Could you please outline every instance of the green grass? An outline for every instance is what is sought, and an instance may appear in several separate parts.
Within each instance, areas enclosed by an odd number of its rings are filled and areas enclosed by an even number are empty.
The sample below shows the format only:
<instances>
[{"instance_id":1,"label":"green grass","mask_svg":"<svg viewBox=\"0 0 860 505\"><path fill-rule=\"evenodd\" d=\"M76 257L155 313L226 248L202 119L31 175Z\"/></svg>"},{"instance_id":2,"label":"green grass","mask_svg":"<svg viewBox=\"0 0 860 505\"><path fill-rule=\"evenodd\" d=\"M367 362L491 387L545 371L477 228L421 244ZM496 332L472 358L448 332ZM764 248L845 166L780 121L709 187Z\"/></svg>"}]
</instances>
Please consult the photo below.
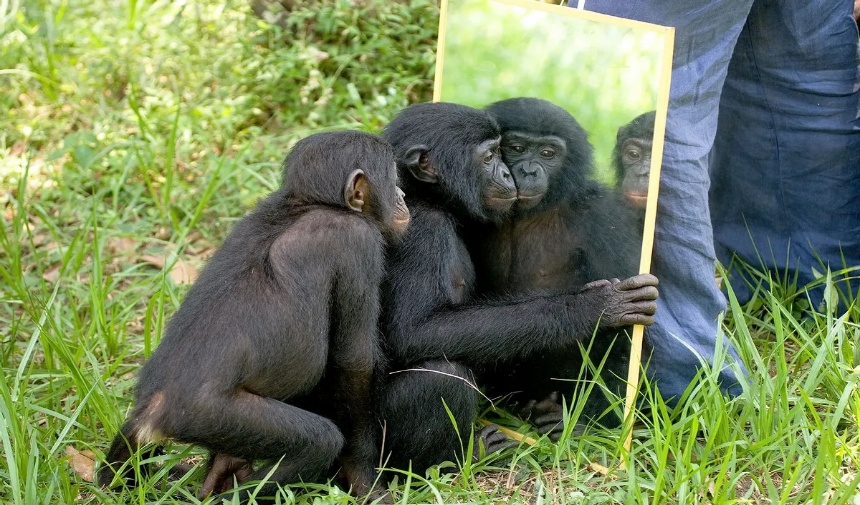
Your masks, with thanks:
<instances>
[{"instance_id":1,"label":"green grass","mask_svg":"<svg viewBox=\"0 0 860 505\"><path fill-rule=\"evenodd\" d=\"M320 129L352 127L377 132L401 106L430 98L438 9L433 1L383 2L328 0L294 14L284 32L258 20L245 2L29 0L21 3L0 1L0 151L0 365L0 502L13 504L96 503L193 503L200 471L176 483L161 477L181 458L199 458L200 450L177 446L159 460L165 463L156 475L137 489L105 493L86 481L87 460L74 451L90 451L98 460L127 412L136 371L160 340L165 320L176 310L187 289L176 272L200 267L237 219L279 183L279 161L296 140ZM449 472L433 468L427 477L403 473L393 494L398 503L726 503L859 503L860 319L856 303L847 315L827 308L813 317L798 318L804 296L789 282L779 282L745 307L733 303L724 328L750 366L748 395L731 401L720 396L711 372L691 387L684 407L672 412L654 395L636 425L630 463L604 477L593 464L619 468L621 432L596 428L583 437L568 436L558 445L544 441ZM287 490L300 503L356 503L344 492L329 485Z\"/></svg>"}]
</instances>

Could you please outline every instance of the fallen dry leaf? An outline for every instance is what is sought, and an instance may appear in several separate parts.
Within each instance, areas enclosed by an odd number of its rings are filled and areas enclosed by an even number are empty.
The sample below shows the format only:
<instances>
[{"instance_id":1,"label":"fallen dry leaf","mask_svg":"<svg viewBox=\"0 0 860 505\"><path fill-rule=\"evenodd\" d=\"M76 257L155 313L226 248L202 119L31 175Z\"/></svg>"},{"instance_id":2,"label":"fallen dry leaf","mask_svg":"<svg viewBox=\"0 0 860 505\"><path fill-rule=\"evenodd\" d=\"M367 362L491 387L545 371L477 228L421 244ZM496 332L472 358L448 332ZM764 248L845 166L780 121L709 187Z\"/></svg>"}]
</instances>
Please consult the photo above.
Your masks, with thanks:
<instances>
[{"instance_id":1,"label":"fallen dry leaf","mask_svg":"<svg viewBox=\"0 0 860 505\"><path fill-rule=\"evenodd\" d=\"M164 269L166 262L166 256L149 255L145 255L140 258L143 262L152 265L160 269Z\"/></svg>"},{"instance_id":2,"label":"fallen dry leaf","mask_svg":"<svg viewBox=\"0 0 860 505\"><path fill-rule=\"evenodd\" d=\"M60 272L61 266L57 265L47 271L43 273L42 277L46 282L51 283L56 283L60 276Z\"/></svg>"},{"instance_id":3,"label":"fallen dry leaf","mask_svg":"<svg viewBox=\"0 0 860 505\"><path fill-rule=\"evenodd\" d=\"M198 275L197 269L191 264L179 258L174 265L169 274L170 278L177 284L181 285L184 284L192 284L196 279Z\"/></svg>"},{"instance_id":4,"label":"fallen dry leaf","mask_svg":"<svg viewBox=\"0 0 860 505\"><path fill-rule=\"evenodd\" d=\"M107 241L107 250L114 255L126 255L134 252L137 248L139 240L129 237L110 237Z\"/></svg>"},{"instance_id":5,"label":"fallen dry leaf","mask_svg":"<svg viewBox=\"0 0 860 505\"><path fill-rule=\"evenodd\" d=\"M87 450L83 451L79 451L75 448L71 446L66 446L65 453L68 458L69 464L73 471L80 476L81 479L86 482L94 482L94 477L95 457L93 453Z\"/></svg>"},{"instance_id":6,"label":"fallen dry leaf","mask_svg":"<svg viewBox=\"0 0 860 505\"><path fill-rule=\"evenodd\" d=\"M189 262L182 259L177 259L168 275L173 282L180 285L193 283L196 279L198 275L198 270ZM166 265L166 256L144 255L141 260L160 269L164 269Z\"/></svg>"}]
</instances>

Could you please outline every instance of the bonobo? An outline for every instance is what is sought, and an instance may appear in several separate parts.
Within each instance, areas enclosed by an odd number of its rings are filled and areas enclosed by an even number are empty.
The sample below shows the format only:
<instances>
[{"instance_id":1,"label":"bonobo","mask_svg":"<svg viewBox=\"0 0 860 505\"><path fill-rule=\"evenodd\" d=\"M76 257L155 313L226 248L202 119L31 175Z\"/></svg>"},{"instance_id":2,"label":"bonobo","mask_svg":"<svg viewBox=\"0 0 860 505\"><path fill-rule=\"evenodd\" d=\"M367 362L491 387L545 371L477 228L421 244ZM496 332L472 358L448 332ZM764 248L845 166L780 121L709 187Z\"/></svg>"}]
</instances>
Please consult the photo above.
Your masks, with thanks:
<instances>
[{"instance_id":1,"label":"bonobo","mask_svg":"<svg viewBox=\"0 0 860 505\"><path fill-rule=\"evenodd\" d=\"M612 166L615 172L617 182L626 202L631 208L639 209L637 213L643 216L648 194L652 147L656 112L650 111L640 115L618 129L615 145L612 156Z\"/></svg>"},{"instance_id":2,"label":"bonobo","mask_svg":"<svg viewBox=\"0 0 860 505\"><path fill-rule=\"evenodd\" d=\"M272 471L259 496L272 496L280 485L324 478L337 458L353 494L364 495L372 489L378 452L370 400L371 379L378 357L379 288L384 270L384 247L404 234L410 217L400 189L391 147L382 138L364 133L344 131L313 135L298 142L286 158L282 185L235 225L171 319L162 342L140 371L133 411L110 446L98 483L110 487L116 471L128 479L133 472L123 464L141 445L169 439L204 446L217 454L200 494L224 490L225 478L236 475L245 481L262 480ZM267 464L256 470L249 469L252 460L267 460Z\"/></svg>"},{"instance_id":3,"label":"bonobo","mask_svg":"<svg viewBox=\"0 0 860 505\"><path fill-rule=\"evenodd\" d=\"M493 299L477 298L475 266L466 248L465 236L470 226L477 223L501 223L509 213L518 195L509 171L500 155L500 131L497 123L486 112L451 103L426 103L405 108L382 132L394 148L400 176L413 219L404 239L390 250L388 271L383 288L383 348L392 370L383 380L380 399L382 423L385 427L384 450L387 466L423 474L428 466L461 457L463 448L448 411L466 440L479 412L477 386L482 385L483 373L500 363L516 361L539 352L565 348L591 336L597 324L610 329L634 323L650 323L655 309L656 288L651 277L642 276L620 281L601 280L553 297L532 294L516 298L500 296ZM492 426L479 432L475 441L490 453L511 443Z\"/></svg>"},{"instance_id":4,"label":"bonobo","mask_svg":"<svg viewBox=\"0 0 860 505\"><path fill-rule=\"evenodd\" d=\"M516 183L519 197L511 215L502 221L472 234L470 245L477 264L479 293L489 296L508 294L524 295L539 290L551 293L569 293L589 286L596 280L632 277L638 270L641 231L637 231L635 217L619 200L616 193L593 180L593 151L585 131L567 111L547 101L535 98L514 98L490 104L486 110L499 122L502 134L501 151ZM575 388L583 385L574 380L560 381L552 379L588 378L578 344L574 342L562 349L545 349L512 362L501 362L487 378L491 395L508 395L521 402L540 400L560 391L571 401ZM626 337L616 339L620 325L602 325L602 316L582 313L579 323L595 329L600 318L602 326L595 339L586 343L591 361L597 364L606 356L603 378L616 393L623 391L625 373L629 358L629 342ZM650 275L637 275L617 285L635 286L656 295L657 279ZM587 401L585 412L587 418L598 418L609 405L599 393ZM656 308L651 297L640 309L652 316ZM555 428L560 412L558 417L539 427L542 431ZM653 321L650 317L637 322L648 325Z\"/></svg>"}]
</instances>

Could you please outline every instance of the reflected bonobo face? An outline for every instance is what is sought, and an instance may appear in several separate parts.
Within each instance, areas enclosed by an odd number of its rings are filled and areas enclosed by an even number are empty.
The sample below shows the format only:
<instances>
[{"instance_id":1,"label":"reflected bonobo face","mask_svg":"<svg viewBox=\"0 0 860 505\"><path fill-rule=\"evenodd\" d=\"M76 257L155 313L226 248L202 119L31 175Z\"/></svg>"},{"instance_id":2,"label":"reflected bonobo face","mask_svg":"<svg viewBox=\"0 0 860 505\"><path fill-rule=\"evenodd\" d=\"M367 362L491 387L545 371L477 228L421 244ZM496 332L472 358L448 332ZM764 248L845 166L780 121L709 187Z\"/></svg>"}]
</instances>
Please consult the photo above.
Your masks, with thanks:
<instances>
[{"instance_id":1,"label":"reflected bonobo face","mask_svg":"<svg viewBox=\"0 0 860 505\"><path fill-rule=\"evenodd\" d=\"M621 147L621 163L623 170L623 178L621 182L621 189L628 204L633 207L644 210L647 202L651 157L652 139L630 138L623 141Z\"/></svg>"},{"instance_id":2,"label":"reflected bonobo face","mask_svg":"<svg viewBox=\"0 0 860 505\"><path fill-rule=\"evenodd\" d=\"M501 145L503 158L510 168L518 191L516 209L523 210L532 208L539 204L548 190L550 178L560 170L566 157L566 143L559 137L552 135L541 135L517 131L510 131L504 134Z\"/></svg>"},{"instance_id":3,"label":"reflected bonobo face","mask_svg":"<svg viewBox=\"0 0 860 505\"><path fill-rule=\"evenodd\" d=\"M494 212L506 212L510 210L517 200L517 190L510 172L503 160L500 151L500 139L492 139L481 143L476 147L474 157L475 165L483 168L483 204L485 208Z\"/></svg>"},{"instance_id":4,"label":"reflected bonobo face","mask_svg":"<svg viewBox=\"0 0 860 505\"><path fill-rule=\"evenodd\" d=\"M393 209L390 223L387 225L390 231L389 235L391 239L396 240L402 238L406 231L410 222L411 216L404 199L405 194L401 188L397 186L398 180L396 163L392 163L391 167L388 172L387 182L394 185L394 191L389 193L389 208Z\"/></svg>"}]
</instances>

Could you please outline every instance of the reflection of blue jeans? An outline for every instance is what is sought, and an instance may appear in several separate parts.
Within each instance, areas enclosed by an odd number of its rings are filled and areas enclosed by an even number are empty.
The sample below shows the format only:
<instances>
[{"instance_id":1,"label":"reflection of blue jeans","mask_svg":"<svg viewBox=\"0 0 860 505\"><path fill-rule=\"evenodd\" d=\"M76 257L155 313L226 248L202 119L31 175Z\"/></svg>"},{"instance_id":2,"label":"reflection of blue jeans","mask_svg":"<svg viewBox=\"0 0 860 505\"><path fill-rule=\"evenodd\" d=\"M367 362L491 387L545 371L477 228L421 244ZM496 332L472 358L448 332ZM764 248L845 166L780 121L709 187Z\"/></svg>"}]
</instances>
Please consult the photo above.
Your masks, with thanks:
<instances>
[{"instance_id":1,"label":"reflection of blue jeans","mask_svg":"<svg viewBox=\"0 0 860 505\"><path fill-rule=\"evenodd\" d=\"M799 266L802 280L809 280L813 250L836 270L842 266L839 245L848 265L860 265L860 123L858 119L858 33L852 17L852 0L813 2L806 0L736 0L730 3L701 0L586 0L585 9L677 28L660 192L653 269L661 281L657 323L648 331L653 350L648 372L665 398L680 396L696 372L700 361L691 350L710 360L717 343L718 317L726 302L714 283L715 238L721 260L728 261L733 250L756 267L762 265L749 239L752 234L766 267ZM721 378L724 389L732 395L741 392L731 371L725 369ZM714 215L712 230L708 194L712 179L710 207ZM711 145L716 146L709 168Z\"/></svg>"}]
</instances>

